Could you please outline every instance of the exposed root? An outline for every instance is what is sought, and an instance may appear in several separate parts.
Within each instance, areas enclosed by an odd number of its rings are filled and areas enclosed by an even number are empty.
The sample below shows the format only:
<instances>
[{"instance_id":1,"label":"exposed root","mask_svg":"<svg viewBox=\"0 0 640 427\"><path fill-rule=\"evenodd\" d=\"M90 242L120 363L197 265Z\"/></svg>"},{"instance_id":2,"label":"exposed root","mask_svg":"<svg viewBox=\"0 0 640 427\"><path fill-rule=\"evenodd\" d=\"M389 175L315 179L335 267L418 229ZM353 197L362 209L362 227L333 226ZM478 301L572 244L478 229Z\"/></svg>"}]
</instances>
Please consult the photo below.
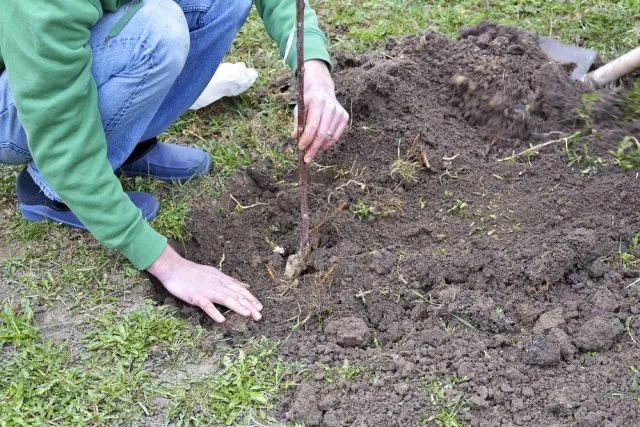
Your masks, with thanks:
<instances>
[{"instance_id":1,"label":"exposed root","mask_svg":"<svg viewBox=\"0 0 640 427\"><path fill-rule=\"evenodd\" d=\"M581 132L577 132L573 134L559 139L558 139L545 142L531 147L521 152L498 160L500 162L511 161L519 159L521 156L525 155L529 156L536 153L543 148L550 145L558 143L563 142L567 144L572 141L576 138L581 135Z\"/></svg>"}]
</instances>

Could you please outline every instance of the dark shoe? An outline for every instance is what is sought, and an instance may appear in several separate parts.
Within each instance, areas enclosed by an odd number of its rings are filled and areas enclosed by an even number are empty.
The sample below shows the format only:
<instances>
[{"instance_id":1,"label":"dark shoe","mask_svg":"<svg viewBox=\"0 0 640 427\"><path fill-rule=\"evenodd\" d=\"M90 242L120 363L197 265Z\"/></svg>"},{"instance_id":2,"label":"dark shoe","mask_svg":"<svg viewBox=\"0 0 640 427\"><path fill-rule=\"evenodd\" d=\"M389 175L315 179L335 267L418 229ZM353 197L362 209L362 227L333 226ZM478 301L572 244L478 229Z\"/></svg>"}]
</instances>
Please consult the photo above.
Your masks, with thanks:
<instances>
[{"instance_id":1,"label":"dark shoe","mask_svg":"<svg viewBox=\"0 0 640 427\"><path fill-rule=\"evenodd\" d=\"M70 227L86 230L86 228L67 206L60 202L47 198L35 182L26 169L18 175L16 185L17 195L19 203L19 208L25 219L36 222L48 221L65 224ZM144 217L149 221L153 219L157 216L159 208L159 202L154 196L146 193L138 192L127 193L131 200L141 211Z\"/></svg>"},{"instance_id":2,"label":"dark shoe","mask_svg":"<svg viewBox=\"0 0 640 427\"><path fill-rule=\"evenodd\" d=\"M202 150L197 148L159 142L156 138L140 143L134 152L119 169L120 174L127 176L137 176L152 177L165 182L185 182L191 179L207 174L210 166L210 159L208 154Z\"/></svg>"}]
</instances>

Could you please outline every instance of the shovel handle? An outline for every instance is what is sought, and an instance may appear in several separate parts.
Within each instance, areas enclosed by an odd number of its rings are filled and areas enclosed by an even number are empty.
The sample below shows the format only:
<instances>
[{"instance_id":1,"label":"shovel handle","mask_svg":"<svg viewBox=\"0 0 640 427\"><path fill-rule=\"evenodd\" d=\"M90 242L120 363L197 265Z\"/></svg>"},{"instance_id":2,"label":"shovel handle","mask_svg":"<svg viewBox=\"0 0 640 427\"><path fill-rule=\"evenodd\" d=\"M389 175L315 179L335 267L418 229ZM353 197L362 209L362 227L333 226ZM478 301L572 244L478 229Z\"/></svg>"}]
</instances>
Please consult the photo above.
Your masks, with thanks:
<instances>
[{"instance_id":1,"label":"shovel handle","mask_svg":"<svg viewBox=\"0 0 640 427\"><path fill-rule=\"evenodd\" d=\"M590 82L597 87L601 87L630 73L639 68L640 68L640 47L638 47L615 60L586 75L584 79L586 82Z\"/></svg>"}]
</instances>

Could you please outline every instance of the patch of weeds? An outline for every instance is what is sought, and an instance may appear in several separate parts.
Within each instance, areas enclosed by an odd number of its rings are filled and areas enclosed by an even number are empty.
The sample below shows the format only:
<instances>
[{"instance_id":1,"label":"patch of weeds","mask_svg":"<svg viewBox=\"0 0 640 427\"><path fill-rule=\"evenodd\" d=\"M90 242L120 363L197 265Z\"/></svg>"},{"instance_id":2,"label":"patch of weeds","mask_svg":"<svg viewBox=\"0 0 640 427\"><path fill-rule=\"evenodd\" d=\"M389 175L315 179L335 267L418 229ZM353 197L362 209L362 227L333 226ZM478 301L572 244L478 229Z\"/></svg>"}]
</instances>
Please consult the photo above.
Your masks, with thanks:
<instances>
[{"instance_id":1,"label":"patch of weeds","mask_svg":"<svg viewBox=\"0 0 640 427\"><path fill-rule=\"evenodd\" d=\"M468 377L459 378L456 376L452 376L444 380L427 380L425 382L429 390L431 401L437 412L429 416L423 417L421 425L432 425L446 427L450 427L467 426L468 424L463 421L459 420L461 414L469 410L469 406L465 402L463 393L457 392L454 388L460 384L469 381Z\"/></svg>"},{"instance_id":2,"label":"patch of weeds","mask_svg":"<svg viewBox=\"0 0 640 427\"><path fill-rule=\"evenodd\" d=\"M417 178L416 174L420 164L416 162L409 161L402 158L400 154L400 141L399 139L398 144L397 152L398 150L397 158L391 163L389 175L393 178L399 178L401 182L409 184L417 182Z\"/></svg>"},{"instance_id":3,"label":"patch of weeds","mask_svg":"<svg viewBox=\"0 0 640 427\"><path fill-rule=\"evenodd\" d=\"M457 199L453 207L452 207L447 211L450 212L459 213L468 208L468 204L465 202L459 199Z\"/></svg>"},{"instance_id":4,"label":"patch of weeds","mask_svg":"<svg viewBox=\"0 0 640 427\"><path fill-rule=\"evenodd\" d=\"M441 325L447 334L454 334L457 328L449 322L446 322L442 319L440 319Z\"/></svg>"},{"instance_id":5,"label":"patch of weeds","mask_svg":"<svg viewBox=\"0 0 640 427\"><path fill-rule=\"evenodd\" d=\"M4 165L0 165L0 204L4 204L12 200L15 200L15 187L16 177L18 173L18 168Z\"/></svg>"},{"instance_id":6,"label":"patch of weeds","mask_svg":"<svg viewBox=\"0 0 640 427\"><path fill-rule=\"evenodd\" d=\"M151 223L156 230L162 234L170 237L178 241L182 241L189 240L191 236L186 226L186 221L190 212L190 207L185 200L169 200L161 204L161 208L159 214Z\"/></svg>"},{"instance_id":7,"label":"patch of weeds","mask_svg":"<svg viewBox=\"0 0 640 427\"><path fill-rule=\"evenodd\" d=\"M634 337L632 331L632 326L633 316L628 316L625 322L625 332L632 342L637 345L637 342Z\"/></svg>"},{"instance_id":8,"label":"patch of weeds","mask_svg":"<svg viewBox=\"0 0 640 427\"><path fill-rule=\"evenodd\" d=\"M74 239L71 245L64 240L66 246L56 246L56 250L50 250L56 240L67 239L60 233L50 233L37 248L37 250L24 252L19 256L2 261L2 272L4 281L20 287L22 292L44 304L49 304L56 300L65 300L65 304L78 308L120 301L131 292L131 288L140 282L142 276L125 259L114 252L103 247L90 237Z\"/></svg>"},{"instance_id":9,"label":"patch of weeds","mask_svg":"<svg viewBox=\"0 0 640 427\"><path fill-rule=\"evenodd\" d=\"M39 331L32 323L33 319L33 312L28 304L24 305L18 314L9 303L4 303L0 320L0 351L6 344L10 344L16 347L21 347L26 343L30 343L38 337Z\"/></svg>"},{"instance_id":10,"label":"patch of weeds","mask_svg":"<svg viewBox=\"0 0 640 427\"><path fill-rule=\"evenodd\" d=\"M632 170L640 168L640 143L636 138L629 136L625 136L620 142L616 151L609 151L613 157L613 163L618 166L626 170Z\"/></svg>"},{"instance_id":11,"label":"patch of weeds","mask_svg":"<svg viewBox=\"0 0 640 427\"><path fill-rule=\"evenodd\" d=\"M218 141L217 143L213 144L209 151L211 156L212 168L216 171L218 175L224 178L228 177L234 170L241 166L251 164L251 158L249 152L236 141Z\"/></svg>"},{"instance_id":12,"label":"patch of weeds","mask_svg":"<svg viewBox=\"0 0 640 427\"><path fill-rule=\"evenodd\" d=\"M397 211L398 206L391 203L389 206L377 206L374 204L367 205L362 199L358 199L358 201L351 204L350 211L355 215L361 220L366 217L385 217Z\"/></svg>"},{"instance_id":13,"label":"patch of weeds","mask_svg":"<svg viewBox=\"0 0 640 427\"><path fill-rule=\"evenodd\" d=\"M183 352L194 348L196 340L200 339L203 333L202 329L188 330L186 322L175 317L175 309L164 306L155 306L147 301L143 308L124 315L109 311L99 318L94 329L82 340L85 348L94 352L94 356L108 363L116 361L127 366L138 366L148 358L150 349L157 346L161 347L167 352Z\"/></svg>"},{"instance_id":14,"label":"patch of weeds","mask_svg":"<svg viewBox=\"0 0 640 427\"><path fill-rule=\"evenodd\" d=\"M615 267L619 266L625 269L633 269L637 267L639 263L639 260L637 254L637 250L640 249L639 245L640 241L640 232L632 236L631 243L624 249L621 242L620 245L619 250L615 257L607 256L600 257L600 261L605 264Z\"/></svg>"},{"instance_id":15,"label":"patch of weeds","mask_svg":"<svg viewBox=\"0 0 640 427\"><path fill-rule=\"evenodd\" d=\"M420 209L425 209L427 204L425 198L421 196L418 201L418 206L419 204Z\"/></svg>"},{"instance_id":16,"label":"patch of weeds","mask_svg":"<svg viewBox=\"0 0 640 427\"><path fill-rule=\"evenodd\" d=\"M85 425L130 424L142 417L147 399L156 395L158 388L150 372L138 369L131 370L119 365L95 365L65 345L44 338L32 322L32 314L27 305L19 314L5 306L0 327L3 343L0 347L3 356L0 360L0 425ZM15 351L7 351L6 344L15 345Z\"/></svg>"},{"instance_id":17,"label":"patch of weeds","mask_svg":"<svg viewBox=\"0 0 640 427\"><path fill-rule=\"evenodd\" d=\"M582 148L575 148L574 146L575 140L565 139L565 146L563 151L567 159L566 165L570 168L578 164L584 163L585 167L579 170L581 174L587 176L591 176L596 174L599 167L605 166L605 161L600 157L595 157L590 154L587 143L582 144Z\"/></svg>"},{"instance_id":18,"label":"patch of weeds","mask_svg":"<svg viewBox=\"0 0 640 427\"><path fill-rule=\"evenodd\" d=\"M390 176L394 178L398 177L402 182L407 183L414 183L418 181L416 173L420 165L416 162L413 162L398 158L391 164L390 171Z\"/></svg>"},{"instance_id":19,"label":"patch of weeds","mask_svg":"<svg viewBox=\"0 0 640 427\"><path fill-rule=\"evenodd\" d=\"M10 231L9 236L10 241L31 242L43 242L49 236L53 229L60 229L63 227L58 224L47 222L35 222L26 220L20 213L18 213L9 219L7 226Z\"/></svg>"},{"instance_id":20,"label":"patch of weeds","mask_svg":"<svg viewBox=\"0 0 640 427\"><path fill-rule=\"evenodd\" d=\"M220 369L207 375L190 378L187 383L175 385L172 392L172 402L168 414L168 421L177 425L244 425L253 424L257 421L271 421L265 412L273 408L279 394L294 384L295 376L301 370L300 366L289 365L277 357L277 345L263 338L260 342L251 341L241 348L231 351L222 358Z\"/></svg>"},{"instance_id":21,"label":"patch of weeds","mask_svg":"<svg viewBox=\"0 0 640 427\"><path fill-rule=\"evenodd\" d=\"M350 380L357 376L361 373L361 368L357 366L351 365L349 361L345 359L342 364L342 365L334 367L333 368L325 365L321 365L324 371L324 379L325 383L329 384L334 382L340 378L344 380Z\"/></svg>"},{"instance_id":22,"label":"patch of weeds","mask_svg":"<svg viewBox=\"0 0 640 427\"><path fill-rule=\"evenodd\" d=\"M623 96L622 105L623 106L624 118L628 120L632 120L640 118L640 79L636 79L633 88Z\"/></svg>"}]
</instances>

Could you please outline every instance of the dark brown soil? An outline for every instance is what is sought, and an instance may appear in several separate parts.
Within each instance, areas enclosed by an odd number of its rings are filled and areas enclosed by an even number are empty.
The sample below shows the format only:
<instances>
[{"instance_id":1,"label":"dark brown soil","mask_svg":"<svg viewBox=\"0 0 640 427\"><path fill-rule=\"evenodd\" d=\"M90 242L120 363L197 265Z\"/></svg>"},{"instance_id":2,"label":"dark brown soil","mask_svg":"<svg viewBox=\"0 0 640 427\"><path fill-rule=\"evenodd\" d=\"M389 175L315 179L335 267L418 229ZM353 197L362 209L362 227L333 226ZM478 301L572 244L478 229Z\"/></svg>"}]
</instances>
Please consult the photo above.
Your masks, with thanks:
<instances>
[{"instance_id":1,"label":"dark brown soil","mask_svg":"<svg viewBox=\"0 0 640 427\"><path fill-rule=\"evenodd\" d=\"M443 408L432 401L430 382L455 377L469 379L456 386L468 408L457 419L475 425L550 425L621 426L640 421L640 405L634 383L640 380L638 346L624 328L627 322L635 340L640 340L640 284L629 287L640 272L623 268L617 260L640 229L640 181L636 173L601 164L587 174L585 160L568 168L563 142L548 147L529 161L497 162L514 150L572 133L580 125L574 112L587 88L568 79L568 67L549 62L539 49L534 36L512 29L487 25L463 31L461 40L453 41L430 31L390 43L386 53L360 57L341 55L335 78L340 100L352 114L352 126L336 149L319 160L324 167L315 167L310 191L311 223L320 225L311 234L313 249L303 274L294 282L283 279L286 256L297 250L299 203L294 174L277 183L270 165L259 165L234 175L219 201L204 200L194 211L191 227L195 241L186 250L191 259L217 266L248 283L265 305L264 320L256 323L235 317L221 327L232 340L260 334L281 342L281 354L288 360L305 362L312 369L308 378L284 397L276 415L316 426L403 426L435 423L432 417ZM614 148L623 132L614 120L604 120L597 142L603 153ZM398 157L420 163L413 183L389 172ZM325 372L325 366L340 367L346 360L361 371L349 379ZM240 211L229 193L245 206L261 203ZM637 122L624 127L638 137ZM214 328L198 311L189 313ZM424 152L432 169L422 166ZM275 245L284 248L284 256L274 251ZM358 215L364 205L370 214Z\"/></svg>"}]
</instances>

